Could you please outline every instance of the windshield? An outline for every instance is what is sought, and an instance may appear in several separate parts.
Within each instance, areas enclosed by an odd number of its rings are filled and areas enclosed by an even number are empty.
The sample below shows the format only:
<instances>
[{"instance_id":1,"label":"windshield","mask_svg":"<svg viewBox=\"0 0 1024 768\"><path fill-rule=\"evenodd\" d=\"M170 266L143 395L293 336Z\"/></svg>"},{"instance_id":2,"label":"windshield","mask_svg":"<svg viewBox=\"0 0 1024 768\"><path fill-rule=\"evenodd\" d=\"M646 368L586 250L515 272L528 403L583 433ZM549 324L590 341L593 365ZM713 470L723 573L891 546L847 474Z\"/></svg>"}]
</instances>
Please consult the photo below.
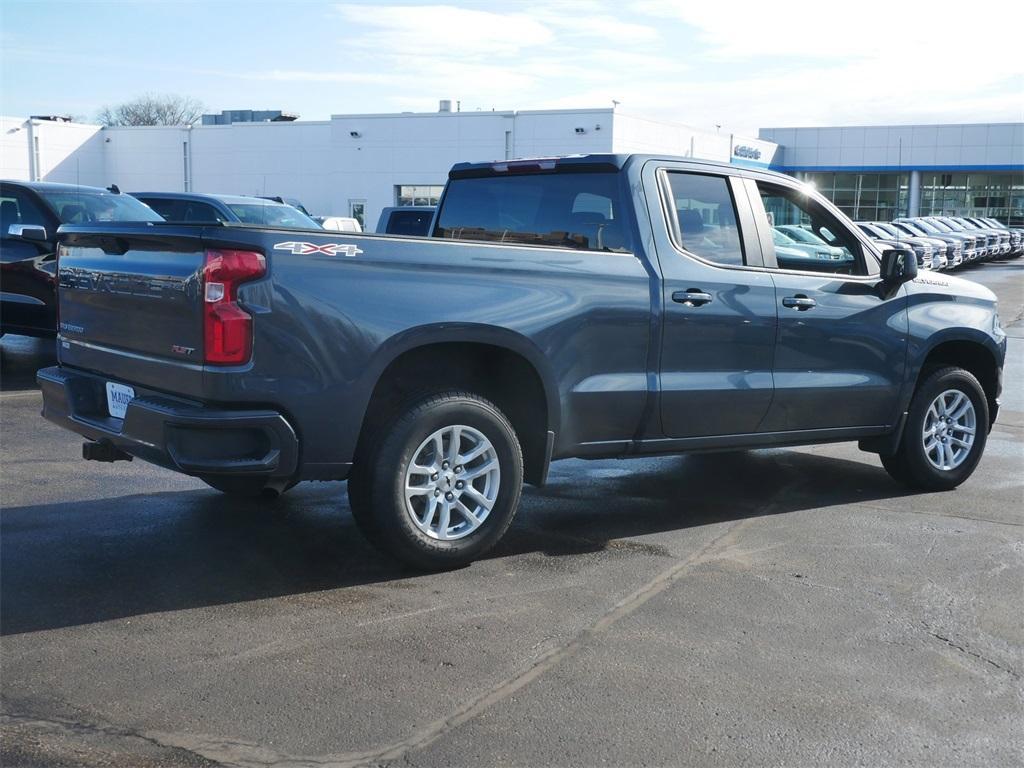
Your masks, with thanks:
<instances>
[{"instance_id":1,"label":"windshield","mask_svg":"<svg viewBox=\"0 0 1024 768\"><path fill-rule=\"evenodd\" d=\"M93 190L55 191L37 190L58 217L62 224L78 224L96 222L138 222L163 221L162 217L142 202L128 195L117 194Z\"/></svg>"},{"instance_id":2,"label":"windshield","mask_svg":"<svg viewBox=\"0 0 1024 768\"><path fill-rule=\"evenodd\" d=\"M245 224L273 226L280 227L319 230L323 228L310 218L296 209L288 205L263 204L255 202L251 203L227 203L230 210Z\"/></svg>"},{"instance_id":3,"label":"windshield","mask_svg":"<svg viewBox=\"0 0 1024 768\"><path fill-rule=\"evenodd\" d=\"M953 232L954 230L951 226L941 221L937 220L930 220L928 223L932 225L938 232Z\"/></svg>"},{"instance_id":4,"label":"windshield","mask_svg":"<svg viewBox=\"0 0 1024 768\"><path fill-rule=\"evenodd\" d=\"M772 234L773 238L773 242L777 245L795 245L797 241L775 228L773 228Z\"/></svg>"},{"instance_id":5,"label":"windshield","mask_svg":"<svg viewBox=\"0 0 1024 768\"><path fill-rule=\"evenodd\" d=\"M829 244L811 232L801 227L793 226L779 227L779 230L792 239L801 243L825 246Z\"/></svg>"},{"instance_id":6,"label":"windshield","mask_svg":"<svg viewBox=\"0 0 1024 768\"><path fill-rule=\"evenodd\" d=\"M903 234L900 230L893 226L889 224L883 223L878 223L873 225L882 232L889 235L898 237Z\"/></svg>"},{"instance_id":7,"label":"windshield","mask_svg":"<svg viewBox=\"0 0 1024 768\"><path fill-rule=\"evenodd\" d=\"M913 235L922 235L935 234L919 225L915 226L907 222L894 222L894 225L905 233Z\"/></svg>"},{"instance_id":8,"label":"windshield","mask_svg":"<svg viewBox=\"0 0 1024 768\"><path fill-rule=\"evenodd\" d=\"M927 222L920 220L914 222L913 227L924 232L934 234L940 234L943 232L929 222ZM909 227L912 225L904 224L905 227Z\"/></svg>"}]
</instances>

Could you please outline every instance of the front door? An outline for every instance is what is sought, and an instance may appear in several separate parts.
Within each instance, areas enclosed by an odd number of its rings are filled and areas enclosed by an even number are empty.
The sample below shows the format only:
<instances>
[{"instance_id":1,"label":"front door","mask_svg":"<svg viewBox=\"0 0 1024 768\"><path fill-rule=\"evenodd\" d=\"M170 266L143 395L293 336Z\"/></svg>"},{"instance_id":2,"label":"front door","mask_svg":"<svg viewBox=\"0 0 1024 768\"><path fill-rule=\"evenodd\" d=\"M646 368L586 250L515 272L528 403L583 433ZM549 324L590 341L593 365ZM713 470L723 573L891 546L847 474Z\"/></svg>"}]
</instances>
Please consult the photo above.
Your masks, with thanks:
<instances>
[{"instance_id":1,"label":"front door","mask_svg":"<svg viewBox=\"0 0 1024 768\"><path fill-rule=\"evenodd\" d=\"M795 186L758 181L750 182L756 218L763 229L773 229L774 252L765 259L773 269L778 327L773 367L775 394L762 431L784 431L886 426L893 423L905 371L908 334L906 290L902 287L887 293L880 284L877 262L862 240L809 191ZM784 234L794 226L809 234L797 241Z\"/></svg>"}]
</instances>

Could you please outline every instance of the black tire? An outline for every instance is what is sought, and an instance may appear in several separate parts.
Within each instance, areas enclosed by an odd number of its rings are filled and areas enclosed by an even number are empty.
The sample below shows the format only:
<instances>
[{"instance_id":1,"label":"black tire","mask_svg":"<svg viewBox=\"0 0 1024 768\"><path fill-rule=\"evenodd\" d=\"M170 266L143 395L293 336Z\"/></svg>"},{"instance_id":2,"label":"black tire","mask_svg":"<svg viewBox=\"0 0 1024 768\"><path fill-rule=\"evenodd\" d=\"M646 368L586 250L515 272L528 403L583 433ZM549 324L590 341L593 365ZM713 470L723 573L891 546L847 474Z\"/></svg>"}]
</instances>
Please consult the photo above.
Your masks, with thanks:
<instances>
[{"instance_id":1,"label":"black tire","mask_svg":"<svg viewBox=\"0 0 1024 768\"><path fill-rule=\"evenodd\" d=\"M359 528L374 546L407 565L424 570L439 570L460 567L482 556L500 540L511 523L517 509L522 488L523 464L519 441L510 422L494 404L472 393L452 391L425 397L401 409L396 417L366 441L349 479L348 492L353 515ZM456 425L467 426L481 433L493 447L500 471L496 497L489 513L476 529L461 538L444 540L431 537L415 525L406 507L405 472L420 446L437 431Z\"/></svg>"},{"instance_id":2,"label":"black tire","mask_svg":"<svg viewBox=\"0 0 1024 768\"><path fill-rule=\"evenodd\" d=\"M901 484L908 486L913 486L913 479L906 464L902 453L898 453L891 455L881 455L880 458L883 467L892 478Z\"/></svg>"},{"instance_id":3,"label":"black tire","mask_svg":"<svg viewBox=\"0 0 1024 768\"><path fill-rule=\"evenodd\" d=\"M204 483L228 496L239 498L264 499L272 499L278 497L283 491L279 492L271 488L266 488L267 478L260 476L234 476L204 475L199 477ZM285 489L292 487L293 483Z\"/></svg>"},{"instance_id":4,"label":"black tire","mask_svg":"<svg viewBox=\"0 0 1024 768\"><path fill-rule=\"evenodd\" d=\"M950 366L927 372L919 384L911 402L906 425L896 454L882 457L882 464L893 479L912 488L929 491L952 490L967 480L977 467L985 448L989 426L989 412L987 398L981 385L975 376L961 368ZM953 469L941 469L933 464L926 454L923 438L929 408L938 396L949 390L960 392L970 399L975 415L974 440L962 462Z\"/></svg>"}]
</instances>

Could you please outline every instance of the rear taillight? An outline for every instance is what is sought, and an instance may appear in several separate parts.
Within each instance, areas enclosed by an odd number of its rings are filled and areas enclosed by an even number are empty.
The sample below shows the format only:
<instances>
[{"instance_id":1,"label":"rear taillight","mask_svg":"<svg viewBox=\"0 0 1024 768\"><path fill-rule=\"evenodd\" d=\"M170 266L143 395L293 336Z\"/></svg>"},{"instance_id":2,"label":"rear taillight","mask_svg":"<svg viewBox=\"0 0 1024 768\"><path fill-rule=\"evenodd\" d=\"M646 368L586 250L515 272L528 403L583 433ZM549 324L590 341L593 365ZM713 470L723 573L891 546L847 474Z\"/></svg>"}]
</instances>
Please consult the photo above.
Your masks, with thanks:
<instances>
[{"instance_id":1,"label":"rear taillight","mask_svg":"<svg viewBox=\"0 0 1024 768\"><path fill-rule=\"evenodd\" d=\"M237 289L239 285L263 276L266 272L266 263L263 255L255 252L235 250L210 250L206 252L203 270L204 340L204 362L210 364L242 364L248 362L252 353L252 317L237 304Z\"/></svg>"}]
</instances>

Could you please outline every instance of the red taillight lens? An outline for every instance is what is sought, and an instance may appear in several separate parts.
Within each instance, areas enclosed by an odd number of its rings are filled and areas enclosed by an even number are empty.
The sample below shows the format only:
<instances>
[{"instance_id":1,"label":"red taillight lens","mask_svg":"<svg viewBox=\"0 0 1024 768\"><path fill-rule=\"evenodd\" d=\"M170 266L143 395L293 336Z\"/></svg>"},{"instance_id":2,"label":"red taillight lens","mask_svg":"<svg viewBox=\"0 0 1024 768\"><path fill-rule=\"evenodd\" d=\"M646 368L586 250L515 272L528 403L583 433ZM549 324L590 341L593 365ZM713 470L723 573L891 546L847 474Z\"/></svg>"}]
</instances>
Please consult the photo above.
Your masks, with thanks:
<instances>
[{"instance_id":1,"label":"red taillight lens","mask_svg":"<svg viewBox=\"0 0 1024 768\"><path fill-rule=\"evenodd\" d=\"M235 250L208 250L203 269L204 338L204 362L211 364L243 364L250 359L252 351L252 317L236 303L238 285L262 277L266 272L265 257L260 253Z\"/></svg>"}]
</instances>

